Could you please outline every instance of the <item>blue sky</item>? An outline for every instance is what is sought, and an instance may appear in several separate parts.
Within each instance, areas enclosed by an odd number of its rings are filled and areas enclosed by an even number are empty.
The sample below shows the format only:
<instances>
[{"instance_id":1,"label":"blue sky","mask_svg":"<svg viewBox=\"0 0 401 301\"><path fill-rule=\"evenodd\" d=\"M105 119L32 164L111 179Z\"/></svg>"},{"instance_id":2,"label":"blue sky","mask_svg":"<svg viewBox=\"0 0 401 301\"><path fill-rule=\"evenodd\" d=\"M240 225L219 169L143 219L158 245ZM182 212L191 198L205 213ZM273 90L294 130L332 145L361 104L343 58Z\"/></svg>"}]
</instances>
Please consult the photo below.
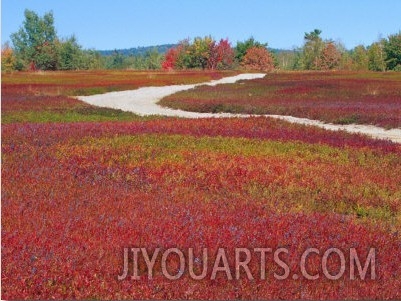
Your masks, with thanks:
<instances>
[{"instance_id":1,"label":"blue sky","mask_svg":"<svg viewBox=\"0 0 401 301\"><path fill-rule=\"evenodd\" d=\"M319 0L278 0L274 1L262 0L111 0L2 0L1 25L2 44L9 39L10 34L17 31L23 22L25 9L29 9L41 14L53 10L57 32L60 37L76 36L80 44L85 48L106 49L125 48L173 43L188 37L211 35L216 39L227 38L234 44L251 36L260 41L268 43L271 48L290 48L302 45L304 33L317 28L322 29L322 37L340 41L349 49L359 44L369 45L381 36L386 37L401 30L401 0L333 0L329 1Z\"/></svg>"}]
</instances>

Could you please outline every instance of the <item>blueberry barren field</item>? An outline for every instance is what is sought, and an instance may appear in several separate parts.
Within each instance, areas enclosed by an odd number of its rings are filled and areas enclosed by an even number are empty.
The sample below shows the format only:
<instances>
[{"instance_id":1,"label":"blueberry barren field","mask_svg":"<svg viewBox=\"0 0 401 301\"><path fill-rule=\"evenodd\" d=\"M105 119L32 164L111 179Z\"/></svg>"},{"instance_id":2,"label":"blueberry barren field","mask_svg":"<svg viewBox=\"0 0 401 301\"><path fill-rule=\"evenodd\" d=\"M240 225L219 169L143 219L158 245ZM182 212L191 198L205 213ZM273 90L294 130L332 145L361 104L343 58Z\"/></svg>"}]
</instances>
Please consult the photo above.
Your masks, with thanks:
<instances>
[{"instance_id":1,"label":"blueberry barren field","mask_svg":"<svg viewBox=\"0 0 401 301\"><path fill-rule=\"evenodd\" d=\"M178 109L200 112L221 112L255 114L269 114L288 115L296 117L301 117L338 124L370 124L387 128L401 128L401 73L396 72L388 73L317 72L286 72L275 74L268 74L264 78L216 87L204 85L195 89L174 94L163 99L159 104Z\"/></svg>"},{"instance_id":2,"label":"blueberry barren field","mask_svg":"<svg viewBox=\"0 0 401 301\"><path fill-rule=\"evenodd\" d=\"M114 92L85 96L77 96L78 99L92 105L131 112L143 116L150 116L155 115L186 118L261 117L275 118L294 123L320 127L329 130L363 134L373 138L389 140L394 142L401 143L401 127L391 128L398 125L401 105L399 91L400 81L397 75L392 77L387 74L378 75L373 73L364 74L370 76L370 80L360 80L360 75L348 72L322 73L319 79L317 72L315 77L307 76L301 81L302 74L293 73L287 73L288 82L284 81L281 85L293 87L288 90L277 87L276 77L280 77L281 73L272 78L267 77L265 73L244 73L202 83L185 85L171 85L159 87L145 87L133 90ZM308 93L299 94L302 84L315 87ZM386 79L387 87L379 92L377 87ZM287 100L281 95L284 90L291 95ZM347 84L341 83L341 78L347 78ZM357 85L350 85L348 81L356 81ZM265 79L258 83L255 79ZM216 85L220 87L210 89ZM369 91L367 96L365 90ZM177 93L183 91L187 93Z\"/></svg>"},{"instance_id":3,"label":"blueberry barren field","mask_svg":"<svg viewBox=\"0 0 401 301\"><path fill-rule=\"evenodd\" d=\"M401 252L401 145L389 141L372 139L366 136L326 130L263 117L207 119L187 119L160 117L142 117L128 112L91 106L71 97L150 86L198 83L237 74L233 72L167 72L90 71L86 72L43 72L2 74L2 299L333 299L399 299L401 280L400 256ZM270 74L265 78L228 86L202 87L168 97L169 104L201 111L229 110L289 114L333 122L347 122L356 111L358 122L399 128L399 74L356 73L349 76L336 73L306 73ZM220 247L227 250L228 266L235 267L234 248L286 248L289 253L282 256L291 276L283 280L276 279L273 274L286 274L271 258L266 260L266 279L248 279L243 269L239 278L229 279L223 271L212 280L210 274L202 280L193 280L186 271L178 280L167 280L160 269L161 257L156 258L153 279L148 279L146 265L140 262L140 280L117 280L122 270L124 248L146 248L150 253L157 249L193 249L199 254L203 247L215 255ZM371 279L369 270L365 279L349 277L351 266L346 264L343 277L334 281L323 276L321 258L311 255L306 266L308 273L321 276L314 280L301 278L298 264L305 249L312 247L323 253L330 248L342 249L349 263L349 250L354 247L363 263L370 248L376 249L376 278ZM332 275L339 271L338 257L332 255L327 265ZM250 261L249 270L255 276L260 273L259 261ZM167 263L172 274L176 274L177 258L172 255ZM213 270L213 262L207 262L208 273ZM339 100L336 82L342 86ZM200 275L203 264L194 267Z\"/></svg>"}]
</instances>

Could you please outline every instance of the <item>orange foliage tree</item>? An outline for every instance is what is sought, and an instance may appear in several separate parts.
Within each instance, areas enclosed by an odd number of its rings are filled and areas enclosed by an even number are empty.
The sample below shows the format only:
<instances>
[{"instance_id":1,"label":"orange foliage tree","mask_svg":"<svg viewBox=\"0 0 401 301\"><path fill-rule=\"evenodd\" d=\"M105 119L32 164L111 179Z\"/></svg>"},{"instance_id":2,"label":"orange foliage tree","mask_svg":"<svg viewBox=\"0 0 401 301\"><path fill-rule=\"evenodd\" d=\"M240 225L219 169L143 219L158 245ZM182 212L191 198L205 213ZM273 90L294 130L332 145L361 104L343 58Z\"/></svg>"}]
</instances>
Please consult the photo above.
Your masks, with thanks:
<instances>
[{"instance_id":1,"label":"orange foliage tree","mask_svg":"<svg viewBox=\"0 0 401 301\"><path fill-rule=\"evenodd\" d=\"M341 54L340 52L333 43L326 43L326 44L320 56L317 60L317 61L316 65L318 70L330 70L338 68L341 58Z\"/></svg>"},{"instance_id":2,"label":"orange foliage tree","mask_svg":"<svg viewBox=\"0 0 401 301\"><path fill-rule=\"evenodd\" d=\"M4 44L1 50L1 69L2 71L6 71L8 72L14 70L16 65L16 58L12 49L8 44Z\"/></svg>"},{"instance_id":3,"label":"orange foliage tree","mask_svg":"<svg viewBox=\"0 0 401 301\"><path fill-rule=\"evenodd\" d=\"M248 49L243 59L242 65L245 69L250 70L268 71L267 72L274 70L275 66L273 57L269 51L264 47L253 47L249 49Z\"/></svg>"}]
</instances>

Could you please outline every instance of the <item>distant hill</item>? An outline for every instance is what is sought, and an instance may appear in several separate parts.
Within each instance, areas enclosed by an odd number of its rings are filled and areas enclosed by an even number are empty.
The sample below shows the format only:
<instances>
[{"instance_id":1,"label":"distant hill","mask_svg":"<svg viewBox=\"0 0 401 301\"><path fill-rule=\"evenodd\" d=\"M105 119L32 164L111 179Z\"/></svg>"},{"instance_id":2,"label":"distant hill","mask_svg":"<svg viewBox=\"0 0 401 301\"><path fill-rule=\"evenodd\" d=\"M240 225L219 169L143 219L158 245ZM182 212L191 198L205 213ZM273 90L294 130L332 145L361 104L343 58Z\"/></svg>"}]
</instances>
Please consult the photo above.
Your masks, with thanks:
<instances>
[{"instance_id":1,"label":"distant hill","mask_svg":"<svg viewBox=\"0 0 401 301\"><path fill-rule=\"evenodd\" d=\"M133 56L144 55L149 51L151 51L155 49L160 53L162 54L166 53L169 49L174 47L178 45L179 44L165 44L161 45L151 46L142 47L138 47L126 49L103 50L98 50L99 53L103 56L109 56L116 52L125 56ZM294 50L283 49L269 48L270 51L276 54L283 53L293 52Z\"/></svg>"},{"instance_id":2,"label":"distant hill","mask_svg":"<svg viewBox=\"0 0 401 301\"><path fill-rule=\"evenodd\" d=\"M162 54L166 53L168 49L175 47L178 44L164 44L162 45L152 46L140 47L125 49L105 50L98 50L99 53L103 56L109 56L116 52L125 56L132 56L145 55L146 53L155 49L160 53Z\"/></svg>"},{"instance_id":3,"label":"distant hill","mask_svg":"<svg viewBox=\"0 0 401 301\"><path fill-rule=\"evenodd\" d=\"M273 53L275 54L286 53L292 53L297 50L286 49L272 48L269 47L268 50Z\"/></svg>"}]
</instances>

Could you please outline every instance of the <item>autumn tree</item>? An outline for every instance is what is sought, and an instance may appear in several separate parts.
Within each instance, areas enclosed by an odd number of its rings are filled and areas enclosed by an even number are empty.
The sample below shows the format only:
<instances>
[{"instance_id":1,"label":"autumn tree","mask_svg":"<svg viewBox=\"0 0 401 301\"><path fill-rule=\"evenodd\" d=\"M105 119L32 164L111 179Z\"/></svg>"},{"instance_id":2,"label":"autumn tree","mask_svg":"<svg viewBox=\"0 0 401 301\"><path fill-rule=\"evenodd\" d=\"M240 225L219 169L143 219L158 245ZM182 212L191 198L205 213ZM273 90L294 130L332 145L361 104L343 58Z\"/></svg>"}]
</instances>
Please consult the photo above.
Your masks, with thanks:
<instances>
[{"instance_id":1,"label":"autumn tree","mask_svg":"<svg viewBox=\"0 0 401 301\"><path fill-rule=\"evenodd\" d=\"M252 37L251 37L249 38L243 42L237 42L237 44L235 48L235 59L240 63L242 62L244 57L249 49L255 47L267 48L267 43L263 44L257 41Z\"/></svg>"},{"instance_id":2,"label":"autumn tree","mask_svg":"<svg viewBox=\"0 0 401 301\"><path fill-rule=\"evenodd\" d=\"M221 39L219 43L217 44L214 42L210 45L208 65L208 69L227 69L231 68L232 65L234 60L234 51L228 39Z\"/></svg>"},{"instance_id":3,"label":"autumn tree","mask_svg":"<svg viewBox=\"0 0 401 301\"><path fill-rule=\"evenodd\" d=\"M231 68L234 61L235 53L234 49L232 48L231 44L228 39L228 38L224 39L221 39L217 47L217 52L219 56L218 66L218 69L227 69Z\"/></svg>"},{"instance_id":4,"label":"autumn tree","mask_svg":"<svg viewBox=\"0 0 401 301\"><path fill-rule=\"evenodd\" d=\"M188 39L180 42L176 47L170 49L166 52L164 61L162 63L162 68L166 70L177 69L189 69L193 68L206 69L226 69L231 67L234 59L234 52L228 40L229 39L221 39L218 44L214 39L209 36L202 38L198 37L191 43Z\"/></svg>"},{"instance_id":5,"label":"autumn tree","mask_svg":"<svg viewBox=\"0 0 401 301\"><path fill-rule=\"evenodd\" d=\"M175 47L171 48L166 52L165 57L161 65L163 69L167 70L178 69L183 69L187 68L190 63L189 52L189 39L185 39L185 40L179 42L179 44Z\"/></svg>"},{"instance_id":6,"label":"autumn tree","mask_svg":"<svg viewBox=\"0 0 401 301\"><path fill-rule=\"evenodd\" d=\"M211 37L212 36L207 36L203 38L199 37L196 37L193 42L190 46L189 49L190 59L190 63L189 67L192 68L197 68L206 69L210 55L210 51L212 47L215 42Z\"/></svg>"},{"instance_id":7,"label":"autumn tree","mask_svg":"<svg viewBox=\"0 0 401 301\"><path fill-rule=\"evenodd\" d=\"M15 70L16 66L16 58L12 49L7 42L3 46L2 44L1 55L1 70L7 72L9 72Z\"/></svg>"},{"instance_id":8,"label":"autumn tree","mask_svg":"<svg viewBox=\"0 0 401 301\"><path fill-rule=\"evenodd\" d=\"M385 55L385 61L388 69L391 70L396 70L401 71L401 30L398 34L390 35L387 40L384 41L384 48L383 48Z\"/></svg>"},{"instance_id":9,"label":"autumn tree","mask_svg":"<svg viewBox=\"0 0 401 301\"><path fill-rule=\"evenodd\" d=\"M316 60L316 64L314 67L319 70L329 70L333 69L338 68L341 58L341 54L339 50L337 48L332 42L327 42L329 43L325 43L325 45L320 55Z\"/></svg>"},{"instance_id":10,"label":"autumn tree","mask_svg":"<svg viewBox=\"0 0 401 301\"><path fill-rule=\"evenodd\" d=\"M176 63L179 52L179 51L176 46L172 48L168 49L165 55L164 61L162 63L162 68L166 70L172 70L176 68Z\"/></svg>"},{"instance_id":11,"label":"autumn tree","mask_svg":"<svg viewBox=\"0 0 401 301\"><path fill-rule=\"evenodd\" d=\"M217 65L219 61L218 44L214 41L210 44L209 49L209 57L207 63L207 69L212 69L212 70L217 68Z\"/></svg>"},{"instance_id":12,"label":"autumn tree","mask_svg":"<svg viewBox=\"0 0 401 301\"><path fill-rule=\"evenodd\" d=\"M214 40L209 36L208 37L202 38L198 37L194 39L193 43L190 43L189 38L182 41L175 47L170 49L166 52L164 61L162 63L162 68L167 70L174 69L178 69L197 68L206 69L210 55L210 50L214 44Z\"/></svg>"},{"instance_id":13,"label":"autumn tree","mask_svg":"<svg viewBox=\"0 0 401 301\"><path fill-rule=\"evenodd\" d=\"M275 66L274 61L274 59L270 52L265 48L263 47L253 47L249 49L248 50L243 58L242 65L243 67L248 70L253 70L264 71L268 72L273 70Z\"/></svg>"}]
</instances>

